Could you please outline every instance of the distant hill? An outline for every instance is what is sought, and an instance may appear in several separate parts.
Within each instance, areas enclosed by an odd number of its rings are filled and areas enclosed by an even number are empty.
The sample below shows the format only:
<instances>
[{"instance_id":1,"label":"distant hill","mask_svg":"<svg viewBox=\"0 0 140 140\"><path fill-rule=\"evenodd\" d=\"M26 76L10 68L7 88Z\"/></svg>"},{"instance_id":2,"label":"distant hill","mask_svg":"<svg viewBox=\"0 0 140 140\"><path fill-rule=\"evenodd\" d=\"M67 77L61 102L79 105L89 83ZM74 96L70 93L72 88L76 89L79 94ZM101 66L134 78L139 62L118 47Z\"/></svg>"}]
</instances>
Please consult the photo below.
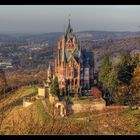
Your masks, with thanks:
<instances>
[{"instance_id":1,"label":"distant hill","mask_svg":"<svg viewBox=\"0 0 140 140\"><path fill-rule=\"evenodd\" d=\"M113 57L118 55L121 51L126 50L140 50L140 38L138 32L127 32L99 31L82 31L80 32L76 32L77 37L81 42L82 49L83 48L94 52L95 58L95 64L98 65L106 53ZM42 43L46 43L51 47L55 45L56 48L58 40L62 37L63 33L64 32L55 32L53 33L33 34L0 34L0 40L1 49L4 49L4 47L9 46L13 48L13 46L19 46L26 45L33 42L34 43L38 46L40 47ZM51 54L47 54L47 59L49 60L49 57L53 54L49 53ZM2 46L1 44L3 44L4 43L9 45ZM8 51L8 49L6 49L2 51ZM46 53L48 49L46 46ZM39 52L39 53L42 57L43 55ZM13 52L17 51L18 50L13 50ZM46 57L46 55L43 56L45 57ZM54 49L55 51L57 50L55 49Z\"/></svg>"},{"instance_id":2,"label":"distant hill","mask_svg":"<svg viewBox=\"0 0 140 140\"><path fill-rule=\"evenodd\" d=\"M110 40L111 38L111 40L124 38L137 36L138 34L138 32L122 32L108 31L81 31L83 32L79 32L77 33L78 37L78 38L85 39L85 38L92 39L99 39Z\"/></svg>"},{"instance_id":3,"label":"distant hill","mask_svg":"<svg viewBox=\"0 0 140 140\"><path fill-rule=\"evenodd\" d=\"M0 34L0 42L17 41L29 41L40 42L47 41L51 42L54 41L54 43L58 43L57 42L61 37L63 34L63 32L55 32L51 33L35 34ZM124 38L133 37L138 35L138 32L124 32L102 31L82 31L80 32L76 32L77 37L82 40L85 39L98 39L111 40Z\"/></svg>"}]
</instances>

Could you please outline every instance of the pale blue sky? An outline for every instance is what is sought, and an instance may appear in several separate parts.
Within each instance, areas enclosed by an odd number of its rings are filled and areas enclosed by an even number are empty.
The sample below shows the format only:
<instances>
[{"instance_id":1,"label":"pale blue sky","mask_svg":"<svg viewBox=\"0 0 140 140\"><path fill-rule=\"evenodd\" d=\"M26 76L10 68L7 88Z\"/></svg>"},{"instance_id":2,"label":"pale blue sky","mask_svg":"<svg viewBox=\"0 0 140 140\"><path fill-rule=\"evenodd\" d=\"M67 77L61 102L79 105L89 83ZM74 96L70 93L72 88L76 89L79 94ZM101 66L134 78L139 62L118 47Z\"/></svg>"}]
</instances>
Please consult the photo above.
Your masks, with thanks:
<instances>
[{"instance_id":1,"label":"pale blue sky","mask_svg":"<svg viewBox=\"0 0 140 140\"><path fill-rule=\"evenodd\" d=\"M66 26L68 22L68 15L71 14L71 23L73 28L75 32L79 31L90 30L94 30L115 31L136 31L140 30L138 27L140 24L140 6L138 5L104 5L61 5L15 5L17 6L11 5L1 5L0 8L0 33L6 32L23 33L37 33L58 32L63 32L64 30L64 25Z\"/></svg>"}]
</instances>

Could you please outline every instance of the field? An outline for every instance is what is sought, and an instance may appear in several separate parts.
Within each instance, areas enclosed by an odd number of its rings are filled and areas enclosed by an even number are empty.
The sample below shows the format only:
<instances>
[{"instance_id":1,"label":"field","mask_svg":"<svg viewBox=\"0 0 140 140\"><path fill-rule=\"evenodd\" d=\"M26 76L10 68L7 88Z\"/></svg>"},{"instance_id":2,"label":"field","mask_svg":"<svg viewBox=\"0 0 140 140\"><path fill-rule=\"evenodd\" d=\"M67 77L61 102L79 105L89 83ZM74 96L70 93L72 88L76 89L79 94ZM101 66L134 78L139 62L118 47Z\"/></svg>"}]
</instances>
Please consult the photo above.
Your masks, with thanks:
<instances>
[{"instance_id":1,"label":"field","mask_svg":"<svg viewBox=\"0 0 140 140\"><path fill-rule=\"evenodd\" d=\"M50 115L50 113L53 114L53 108L50 104L47 99L38 100L33 104L28 107L24 108L22 106L22 99L24 96L36 94L38 92L37 91L36 87L30 86L25 86L27 87L22 87L20 88L12 94L11 94L5 99L1 100L0 105L0 112L1 110L0 119L0 134L59 134L64 135L69 134L102 135L113 135L120 134L118 135L124 134L122 135L129 134L140 134L140 110L134 110L119 108L114 109L109 107L102 111L88 111L87 109L87 112L83 113L72 114L66 117L62 118L54 115ZM46 106L45 108L44 103L45 101Z\"/></svg>"}]
</instances>

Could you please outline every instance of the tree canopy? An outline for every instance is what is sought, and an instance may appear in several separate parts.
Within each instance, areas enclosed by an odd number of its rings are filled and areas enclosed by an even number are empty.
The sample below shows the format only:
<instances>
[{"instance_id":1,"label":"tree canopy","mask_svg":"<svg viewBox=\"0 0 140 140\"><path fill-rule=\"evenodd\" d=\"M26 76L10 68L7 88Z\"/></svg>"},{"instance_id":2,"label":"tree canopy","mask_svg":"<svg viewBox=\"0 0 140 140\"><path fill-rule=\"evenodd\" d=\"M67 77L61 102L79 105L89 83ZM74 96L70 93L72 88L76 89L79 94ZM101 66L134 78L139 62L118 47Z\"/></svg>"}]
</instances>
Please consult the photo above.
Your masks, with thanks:
<instances>
[{"instance_id":1,"label":"tree canopy","mask_svg":"<svg viewBox=\"0 0 140 140\"><path fill-rule=\"evenodd\" d=\"M55 95L59 96L59 91L60 93L59 88L58 79L59 78L55 77L52 82L50 90L50 93L53 95Z\"/></svg>"}]
</instances>

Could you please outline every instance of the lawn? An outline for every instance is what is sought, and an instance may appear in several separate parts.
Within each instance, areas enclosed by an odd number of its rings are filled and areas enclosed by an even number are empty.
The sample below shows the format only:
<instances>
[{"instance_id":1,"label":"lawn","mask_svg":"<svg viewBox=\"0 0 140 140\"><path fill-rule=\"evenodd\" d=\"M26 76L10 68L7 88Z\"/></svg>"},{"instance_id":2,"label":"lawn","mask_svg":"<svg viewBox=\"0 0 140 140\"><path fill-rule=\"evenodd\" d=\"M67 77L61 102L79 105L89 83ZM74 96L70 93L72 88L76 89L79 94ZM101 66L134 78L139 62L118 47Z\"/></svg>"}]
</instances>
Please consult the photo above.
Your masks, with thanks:
<instances>
[{"instance_id":1,"label":"lawn","mask_svg":"<svg viewBox=\"0 0 140 140\"><path fill-rule=\"evenodd\" d=\"M136 109L137 110L130 110L132 109L128 110L128 113L127 111L125 115L128 117L129 121L131 121L133 123L134 129L135 131L140 133L140 110Z\"/></svg>"},{"instance_id":2,"label":"lawn","mask_svg":"<svg viewBox=\"0 0 140 140\"><path fill-rule=\"evenodd\" d=\"M6 133L8 134L12 133L10 129L7 127L11 127L13 118L19 129L22 124L25 128L22 130L23 127L21 127L21 130L18 129L13 132L20 133L28 133L28 134L32 133L36 133L36 129L40 133L41 126L37 124L38 118L41 122L45 122L44 124L42 123L44 127L45 130L48 126L48 128L46 132L48 135L48 133L53 134L51 133L57 134L55 133L62 134L99 134L140 134L140 110L129 110L131 109L126 110L126 109L122 110L114 109L112 110L108 109L101 111L93 111L91 112L87 110L87 112L73 114L63 118L59 117L58 116L54 122L52 118L45 110L42 100L36 100L34 104L28 107L24 108L22 106L22 101L18 104L16 104L18 100L19 102L25 96L29 96L35 94L33 93L37 93L37 87L28 86L20 88L16 91L16 92L12 94L0 103L0 108L7 106L7 110L9 109L7 105L11 105L13 108L11 112L7 117L5 123L2 125L6 125L3 128L2 134ZM75 102L80 102L80 103L92 101L87 97L83 97L79 99L74 98L70 99ZM45 102L47 107L50 112L52 111L52 106L48 101L48 99L44 99ZM28 129L27 129L26 125L30 126L32 127ZM34 132L30 132L30 129L33 131ZM26 124L25 126L23 125Z\"/></svg>"},{"instance_id":3,"label":"lawn","mask_svg":"<svg viewBox=\"0 0 140 140\"><path fill-rule=\"evenodd\" d=\"M27 87L23 87L20 89L21 95L20 93L18 97L17 95L17 99L20 98L22 98L26 96L36 95L37 93L37 87L35 86L25 86Z\"/></svg>"},{"instance_id":4,"label":"lawn","mask_svg":"<svg viewBox=\"0 0 140 140\"><path fill-rule=\"evenodd\" d=\"M41 100L37 100L35 103L37 115L41 121L49 121L51 117L50 115L49 117L49 115L45 110Z\"/></svg>"},{"instance_id":5,"label":"lawn","mask_svg":"<svg viewBox=\"0 0 140 140\"><path fill-rule=\"evenodd\" d=\"M34 95L37 94L37 88L34 86L23 86L25 87L21 87L12 93L4 99L3 98L0 102L0 111L6 111L11 108L18 106L22 104L22 101L23 97L28 96Z\"/></svg>"}]
</instances>

